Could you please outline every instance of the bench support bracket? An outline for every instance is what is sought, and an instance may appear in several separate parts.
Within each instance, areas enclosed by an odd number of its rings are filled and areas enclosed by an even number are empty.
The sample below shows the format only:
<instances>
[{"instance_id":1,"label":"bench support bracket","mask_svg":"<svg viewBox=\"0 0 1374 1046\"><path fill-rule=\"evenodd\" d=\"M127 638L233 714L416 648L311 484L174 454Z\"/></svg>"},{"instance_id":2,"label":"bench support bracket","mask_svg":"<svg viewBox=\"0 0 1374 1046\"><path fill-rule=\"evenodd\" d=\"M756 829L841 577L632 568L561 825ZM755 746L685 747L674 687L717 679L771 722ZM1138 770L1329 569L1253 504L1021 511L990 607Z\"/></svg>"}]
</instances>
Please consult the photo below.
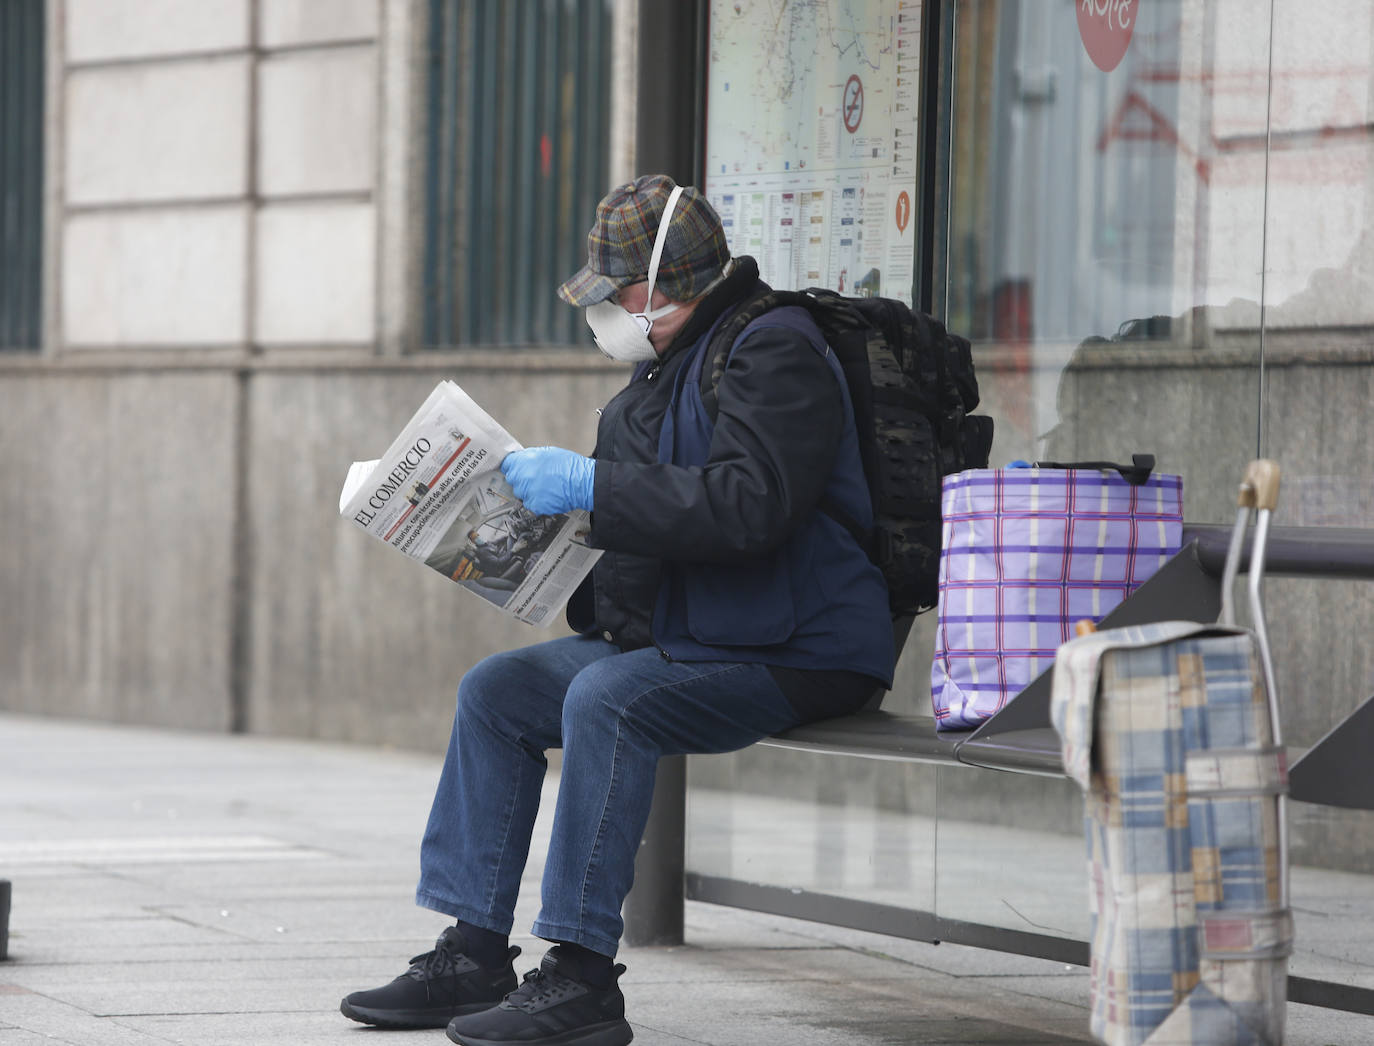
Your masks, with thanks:
<instances>
[{"instance_id":1,"label":"bench support bracket","mask_svg":"<svg viewBox=\"0 0 1374 1046\"><path fill-rule=\"evenodd\" d=\"M634 885L623 904L624 939L630 946L676 946L684 942L684 893L686 794L686 756L673 756L660 759L649 819L636 857Z\"/></svg>"}]
</instances>

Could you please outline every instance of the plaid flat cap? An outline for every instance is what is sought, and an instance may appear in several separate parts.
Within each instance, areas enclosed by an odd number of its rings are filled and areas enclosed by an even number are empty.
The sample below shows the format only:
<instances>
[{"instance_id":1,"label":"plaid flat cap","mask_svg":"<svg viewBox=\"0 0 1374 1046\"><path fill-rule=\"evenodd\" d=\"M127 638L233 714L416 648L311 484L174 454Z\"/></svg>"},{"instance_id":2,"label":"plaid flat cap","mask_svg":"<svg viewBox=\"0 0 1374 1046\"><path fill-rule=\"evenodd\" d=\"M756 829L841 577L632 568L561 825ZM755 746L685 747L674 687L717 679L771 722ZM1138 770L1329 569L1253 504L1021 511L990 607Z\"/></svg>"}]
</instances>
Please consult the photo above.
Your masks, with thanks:
<instances>
[{"instance_id":1,"label":"plaid flat cap","mask_svg":"<svg viewBox=\"0 0 1374 1046\"><path fill-rule=\"evenodd\" d=\"M647 175L613 189L598 205L595 222L588 234L588 264L558 288L559 297L570 304L583 307L606 300L622 287L647 277L650 260L662 213L675 184L667 175ZM730 256L719 217L705 197L694 187L685 187L671 215L655 286L674 301L688 301L696 297L719 275Z\"/></svg>"}]
</instances>

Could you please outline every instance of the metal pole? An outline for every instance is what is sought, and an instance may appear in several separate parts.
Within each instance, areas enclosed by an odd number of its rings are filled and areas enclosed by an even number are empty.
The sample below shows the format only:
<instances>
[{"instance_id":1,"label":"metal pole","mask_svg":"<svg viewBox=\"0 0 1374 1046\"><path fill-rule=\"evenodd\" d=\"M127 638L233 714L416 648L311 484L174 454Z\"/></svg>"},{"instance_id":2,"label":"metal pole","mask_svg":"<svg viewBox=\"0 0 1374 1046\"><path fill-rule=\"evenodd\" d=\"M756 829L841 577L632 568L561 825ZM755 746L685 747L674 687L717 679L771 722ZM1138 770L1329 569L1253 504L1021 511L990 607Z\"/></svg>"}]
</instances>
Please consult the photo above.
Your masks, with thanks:
<instances>
[{"instance_id":1,"label":"metal pole","mask_svg":"<svg viewBox=\"0 0 1374 1046\"><path fill-rule=\"evenodd\" d=\"M12 888L9 880L0 880L0 961L8 959L8 928Z\"/></svg>"},{"instance_id":2,"label":"metal pole","mask_svg":"<svg viewBox=\"0 0 1374 1046\"><path fill-rule=\"evenodd\" d=\"M638 56L635 141L635 174L666 173L685 186L695 184L700 176L701 134L700 116L704 94L705 0L640 0L638 8ZM676 756L660 760L651 810L636 859L635 883L623 906L625 942L631 945L677 945L683 942L685 847L686 757Z\"/></svg>"},{"instance_id":3,"label":"metal pole","mask_svg":"<svg viewBox=\"0 0 1374 1046\"><path fill-rule=\"evenodd\" d=\"M685 808L686 784L686 756L673 756L660 759L651 810L636 858L634 885L623 905L624 941L631 946L665 946L682 944L684 939Z\"/></svg>"},{"instance_id":4,"label":"metal pole","mask_svg":"<svg viewBox=\"0 0 1374 1046\"><path fill-rule=\"evenodd\" d=\"M704 109L704 48L705 6L703 0L640 0L638 32L639 41L636 110L636 174L665 173L682 185L697 185L701 175L702 137L701 115Z\"/></svg>"}]
</instances>

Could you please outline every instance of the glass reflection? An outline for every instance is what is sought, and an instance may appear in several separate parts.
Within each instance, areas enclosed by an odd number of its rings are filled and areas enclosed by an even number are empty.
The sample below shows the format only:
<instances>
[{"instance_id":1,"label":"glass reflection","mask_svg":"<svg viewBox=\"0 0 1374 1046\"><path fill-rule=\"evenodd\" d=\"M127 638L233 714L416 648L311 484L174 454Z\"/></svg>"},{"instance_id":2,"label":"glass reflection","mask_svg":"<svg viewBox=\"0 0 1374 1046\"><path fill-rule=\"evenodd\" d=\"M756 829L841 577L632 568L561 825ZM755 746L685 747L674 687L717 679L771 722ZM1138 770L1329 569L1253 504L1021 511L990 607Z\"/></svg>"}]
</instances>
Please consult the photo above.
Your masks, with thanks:
<instances>
[{"instance_id":1,"label":"glass reflection","mask_svg":"<svg viewBox=\"0 0 1374 1046\"><path fill-rule=\"evenodd\" d=\"M1155 452L1162 469L1184 474L1190 520L1225 519L1230 506L1211 492L1229 489L1233 463L1253 455L1258 425L1260 340L1257 308L1263 299L1265 152L1269 20L1253 4L1171 1L1134 5L965 0L954 7L951 42L948 234L944 288L949 325L973 338L985 403L999 425L994 465L1016 457L1056 460L1124 458L1137 451Z\"/></svg>"},{"instance_id":2,"label":"glass reflection","mask_svg":"<svg viewBox=\"0 0 1374 1046\"><path fill-rule=\"evenodd\" d=\"M1374 526L1374 339L1374 238L1369 231L1374 192L1374 8L1365 1L1158 0L1140 5L1128 39L1080 21L1082 0L960 0L949 7L943 54L948 169L938 196L937 301L952 328L973 338L985 410L998 421L994 465L1016 458L1123 458L1144 450L1184 478L1188 521L1230 523L1239 470L1257 453L1277 457L1285 471L1277 525ZM1080 796L1067 782L953 767L903 766L757 749L735 756L692 761L689 867L702 873L878 900L957 919L1083 940L1088 930ZM1315 742L1374 690L1374 604L1368 584L1279 578L1267 583L1268 615L1291 759ZM1368 985L1374 957L1357 915L1374 902L1374 813L1290 805L1299 949L1290 967L1295 974ZM887 709L904 713L929 709L925 680L933 621L918 621Z\"/></svg>"},{"instance_id":3,"label":"glass reflection","mask_svg":"<svg viewBox=\"0 0 1374 1046\"><path fill-rule=\"evenodd\" d=\"M687 825L687 867L694 873L807 891L925 911L934 910L934 768L923 765L831 757L757 747L725 756L693 757L689 762Z\"/></svg>"},{"instance_id":4,"label":"glass reflection","mask_svg":"<svg viewBox=\"0 0 1374 1046\"><path fill-rule=\"evenodd\" d=\"M937 913L940 917L1053 937L1086 940L1088 935L1087 871L1082 820L1082 798L1077 786L1062 778L1036 777L960 766L942 767L937 777L939 802L936 878Z\"/></svg>"},{"instance_id":5,"label":"glass reflection","mask_svg":"<svg viewBox=\"0 0 1374 1046\"><path fill-rule=\"evenodd\" d=\"M972 335L986 406L1000 428L994 464L1016 457L1068 460L1154 452L1167 471L1183 473L1188 520L1229 523L1236 481L1245 461L1260 454L1277 458L1285 471L1278 525L1374 526L1374 352L1370 340L1374 245L1369 229L1374 195L1374 7L1352 0L1314 5L1295 0L1172 0L1126 5L1136 16L1129 33L1102 20L1124 6L1111 1L960 0L947 27L949 136L943 293L950 325ZM1374 614L1369 585L1279 577L1265 587L1286 732L1294 759L1358 705L1374 686L1374 652L1366 641ZM1301 932L1293 972L1364 983L1373 954L1338 931L1342 913L1369 902L1371 815L1292 804L1294 906L1350 961L1333 964ZM980 870L978 828L1065 813L1068 797L1020 790L993 775L951 777L941 774L937 889L942 916L974 911L966 878Z\"/></svg>"}]
</instances>

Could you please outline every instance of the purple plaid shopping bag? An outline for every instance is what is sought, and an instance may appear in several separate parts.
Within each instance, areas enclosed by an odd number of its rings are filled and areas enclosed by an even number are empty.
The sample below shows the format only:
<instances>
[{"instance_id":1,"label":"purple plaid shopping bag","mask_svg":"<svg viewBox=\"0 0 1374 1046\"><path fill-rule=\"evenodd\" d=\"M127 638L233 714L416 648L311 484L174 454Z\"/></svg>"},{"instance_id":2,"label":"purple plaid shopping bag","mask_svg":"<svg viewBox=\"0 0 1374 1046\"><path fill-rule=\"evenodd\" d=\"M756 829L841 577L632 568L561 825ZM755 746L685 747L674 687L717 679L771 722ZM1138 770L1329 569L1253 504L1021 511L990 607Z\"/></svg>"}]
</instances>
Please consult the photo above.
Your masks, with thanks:
<instances>
[{"instance_id":1,"label":"purple plaid shopping bag","mask_svg":"<svg viewBox=\"0 0 1374 1046\"><path fill-rule=\"evenodd\" d=\"M1073 622L1085 618L1100 620L1180 549L1182 526L1182 481L1178 475L1155 474L1136 486L1114 471L1084 468L972 469L944 478L941 510L943 518L935 656L932 668L932 701L938 730L970 729L989 718L1053 662L1057 647L1072 635Z\"/></svg>"}]
</instances>

